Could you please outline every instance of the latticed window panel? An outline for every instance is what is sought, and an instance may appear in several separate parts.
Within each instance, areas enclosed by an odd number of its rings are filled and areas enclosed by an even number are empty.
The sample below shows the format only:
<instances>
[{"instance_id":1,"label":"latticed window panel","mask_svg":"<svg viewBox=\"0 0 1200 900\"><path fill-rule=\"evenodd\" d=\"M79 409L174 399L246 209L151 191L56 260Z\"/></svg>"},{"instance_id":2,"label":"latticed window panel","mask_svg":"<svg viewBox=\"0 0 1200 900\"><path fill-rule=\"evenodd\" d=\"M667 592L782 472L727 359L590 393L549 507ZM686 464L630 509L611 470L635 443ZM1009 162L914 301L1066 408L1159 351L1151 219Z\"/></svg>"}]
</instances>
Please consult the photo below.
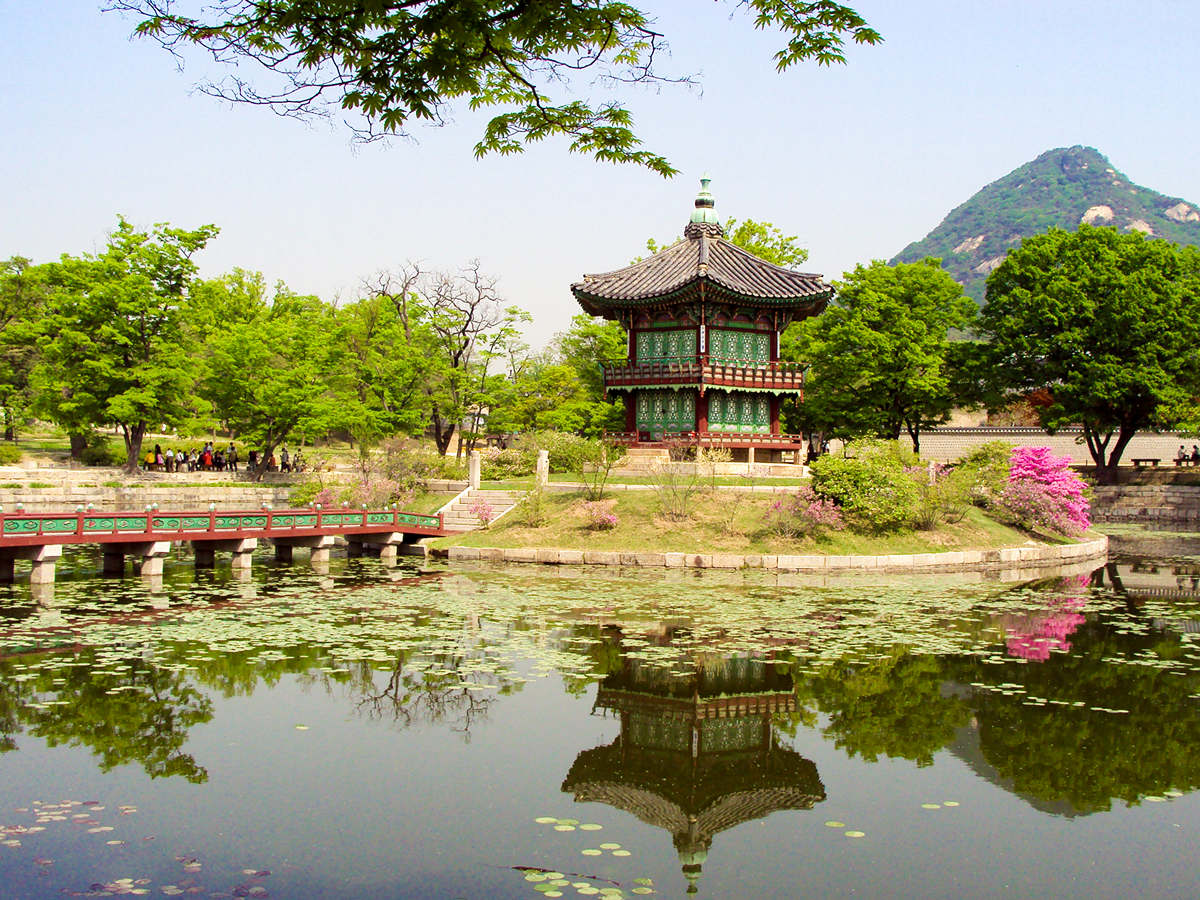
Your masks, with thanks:
<instances>
[{"instance_id":1,"label":"latticed window panel","mask_svg":"<svg viewBox=\"0 0 1200 900\"><path fill-rule=\"evenodd\" d=\"M637 431L659 436L664 432L690 432L696 429L696 400L694 390L643 390L637 392L636 413Z\"/></svg>"},{"instance_id":2,"label":"latticed window panel","mask_svg":"<svg viewBox=\"0 0 1200 900\"><path fill-rule=\"evenodd\" d=\"M747 392L713 390L708 393L709 403L708 426L710 431L718 431L752 433L768 433L770 429L770 399L765 395Z\"/></svg>"},{"instance_id":3,"label":"latticed window panel","mask_svg":"<svg viewBox=\"0 0 1200 900\"><path fill-rule=\"evenodd\" d=\"M756 749L764 746L764 723L762 717L753 717L705 719L701 725L699 749L703 752L714 752Z\"/></svg>"},{"instance_id":4,"label":"latticed window panel","mask_svg":"<svg viewBox=\"0 0 1200 900\"><path fill-rule=\"evenodd\" d=\"M688 330L637 331L636 340L637 363L646 363L694 360L697 354L697 337L696 332Z\"/></svg>"},{"instance_id":5,"label":"latticed window panel","mask_svg":"<svg viewBox=\"0 0 1200 900\"><path fill-rule=\"evenodd\" d=\"M732 329L710 329L709 357L715 361L728 363L747 364L766 363L770 361L770 335L766 333Z\"/></svg>"}]
</instances>

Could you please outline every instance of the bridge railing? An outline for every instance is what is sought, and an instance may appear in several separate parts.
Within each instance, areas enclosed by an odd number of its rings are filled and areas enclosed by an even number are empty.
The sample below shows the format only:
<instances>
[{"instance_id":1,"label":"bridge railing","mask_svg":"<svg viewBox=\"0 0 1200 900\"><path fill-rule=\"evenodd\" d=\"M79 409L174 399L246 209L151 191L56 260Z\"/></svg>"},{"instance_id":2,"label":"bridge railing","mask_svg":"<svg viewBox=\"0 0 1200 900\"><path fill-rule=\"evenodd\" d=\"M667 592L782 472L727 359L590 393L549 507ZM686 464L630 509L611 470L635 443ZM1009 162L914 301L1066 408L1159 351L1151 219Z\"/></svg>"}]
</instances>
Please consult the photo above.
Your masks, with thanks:
<instances>
[{"instance_id":1,"label":"bridge railing","mask_svg":"<svg viewBox=\"0 0 1200 900\"><path fill-rule=\"evenodd\" d=\"M403 531L437 534L443 530L442 516L386 509L379 510L329 509L182 511L45 513L0 512L0 544L104 542L135 539L140 535L151 535L157 538L204 539L205 535L226 537L321 533L328 534Z\"/></svg>"}]
</instances>

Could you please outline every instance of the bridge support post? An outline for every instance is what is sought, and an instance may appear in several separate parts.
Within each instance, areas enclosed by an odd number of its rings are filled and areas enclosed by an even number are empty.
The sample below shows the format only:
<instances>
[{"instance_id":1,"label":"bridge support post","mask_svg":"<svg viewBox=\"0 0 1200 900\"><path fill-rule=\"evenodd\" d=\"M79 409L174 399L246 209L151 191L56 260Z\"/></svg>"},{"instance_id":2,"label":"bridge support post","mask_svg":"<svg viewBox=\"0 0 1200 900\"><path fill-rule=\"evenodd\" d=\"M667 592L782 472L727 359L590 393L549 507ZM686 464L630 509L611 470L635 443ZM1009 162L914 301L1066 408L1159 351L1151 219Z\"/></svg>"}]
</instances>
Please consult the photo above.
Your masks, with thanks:
<instances>
[{"instance_id":1,"label":"bridge support post","mask_svg":"<svg viewBox=\"0 0 1200 900\"><path fill-rule=\"evenodd\" d=\"M161 576L163 572L164 558L169 555L171 548L171 541L154 541L141 543L125 544L121 546L121 550L133 557L135 566L140 576Z\"/></svg>"},{"instance_id":2,"label":"bridge support post","mask_svg":"<svg viewBox=\"0 0 1200 900\"><path fill-rule=\"evenodd\" d=\"M284 537L272 538L274 546L276 560L280 562L291 562L293 558L293 548L298 547L309 547L311 552L310 559L312 563L327 563L329 559L329 552L334 543L334 537L330 535L321 535L302 537Z\"/></svg>"},{"instance_id":3,"label":"bridge support post","mask_svg":"<svg viewBox=\"0 0 1200 900\"><path fill-rule=\"evenodd\" d=\"M11 583L15 578L15 559L29 559L33 564L30 574L30 585L51 584L55 581L55 566L62 553L62 545L56 544L18 547L0 551L0 583Z\"/></svg>"},{"instance_id":4,"label":"bridge support post","mask_svg":"<svg viewBox=\"0 0 1200 900\"><path fill-rule=\"evenodd\" d=\"M122 575L124 572L124 563L125 551L123 545L107 544L103 546L103 555L102 572L106 575Z\"/></svg>"},{"instance_id":5,"label":"bridge support post","mask_svg":"<svg viewBox=\"0 0 1200 900\"><path fill-rule=\"evenodd\" d=\"M232 552L232 565L234 569L247 568L251 566L252 553L257 548L258 538L242 538L240 539L205 540L192 541L196 568L206 567L211 568L215 563L215 552Z\"/></svg>"}]
</instances>

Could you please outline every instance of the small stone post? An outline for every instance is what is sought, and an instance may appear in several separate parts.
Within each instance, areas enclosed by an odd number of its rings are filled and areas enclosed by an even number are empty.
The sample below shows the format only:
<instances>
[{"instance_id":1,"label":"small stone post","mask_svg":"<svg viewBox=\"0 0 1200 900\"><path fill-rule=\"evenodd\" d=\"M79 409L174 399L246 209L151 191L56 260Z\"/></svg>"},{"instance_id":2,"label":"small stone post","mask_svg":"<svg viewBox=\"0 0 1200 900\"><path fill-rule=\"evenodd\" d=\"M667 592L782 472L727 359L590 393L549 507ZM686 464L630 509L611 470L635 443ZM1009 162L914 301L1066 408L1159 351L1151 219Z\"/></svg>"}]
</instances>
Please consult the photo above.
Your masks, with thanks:
<instances>
[{"instance_id":1,"label":"small stone post","mask_svg":"<svg viewBox=\"0 0 1200 900\"><path fill-rule=\"evenodd\" d=\"M481 454L477 449L470 452L468 463L469 479L469 490L479 490L481 481Z\"/></svg>"},{"instance_id":2,"label":"small stone post","mask_svg":"<svg viewBox=\"0 0 1200 900\"><path fill-rule=\"evenodd\" d=\"M549 477L549 453L547 449L543 449L538 452L536 471L536 483L539 488L544 488L548 485Z\"/></svg>"},{"instance_id":3,"label":"small stone post","mask_svg":"<svg viewBox=\"0 0 1200 900\"><path fill-rule=\"evenodd\" d=\"M934 486L936 482L935 462L932 459L928 461L928 483L930 486Z\"/></svg>"}]
</instances>

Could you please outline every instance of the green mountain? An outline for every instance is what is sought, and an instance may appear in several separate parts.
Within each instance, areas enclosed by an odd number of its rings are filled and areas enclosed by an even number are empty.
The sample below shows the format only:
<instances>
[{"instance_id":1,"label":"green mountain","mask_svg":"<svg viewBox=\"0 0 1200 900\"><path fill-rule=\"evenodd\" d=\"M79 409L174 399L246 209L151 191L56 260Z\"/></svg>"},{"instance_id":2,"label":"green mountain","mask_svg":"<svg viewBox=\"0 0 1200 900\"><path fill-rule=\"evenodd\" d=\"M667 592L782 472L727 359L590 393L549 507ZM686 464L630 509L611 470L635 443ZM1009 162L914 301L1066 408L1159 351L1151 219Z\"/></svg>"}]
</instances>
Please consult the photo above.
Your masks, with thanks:
<instances>
[{"instance_id":1,"label":"green mountain","mask_svg":"<svg viewBox=\"0 0 1200 900\"><path fill-rule=\"evenodd\" d=\"M1002 262L1007 251L1025 237L1042 233L1053 227L1076 229L1081 222L1143 232L1180 243L1200 246L1200 207L1133 183L1094 148L1077 146L1051 150L985 187L953 211L923 239L907 246L891 262L914 262L930 256L942 258L944 268L966 288L966 292L982 304L987 275Z\"/></svg>"}]
</instances>

